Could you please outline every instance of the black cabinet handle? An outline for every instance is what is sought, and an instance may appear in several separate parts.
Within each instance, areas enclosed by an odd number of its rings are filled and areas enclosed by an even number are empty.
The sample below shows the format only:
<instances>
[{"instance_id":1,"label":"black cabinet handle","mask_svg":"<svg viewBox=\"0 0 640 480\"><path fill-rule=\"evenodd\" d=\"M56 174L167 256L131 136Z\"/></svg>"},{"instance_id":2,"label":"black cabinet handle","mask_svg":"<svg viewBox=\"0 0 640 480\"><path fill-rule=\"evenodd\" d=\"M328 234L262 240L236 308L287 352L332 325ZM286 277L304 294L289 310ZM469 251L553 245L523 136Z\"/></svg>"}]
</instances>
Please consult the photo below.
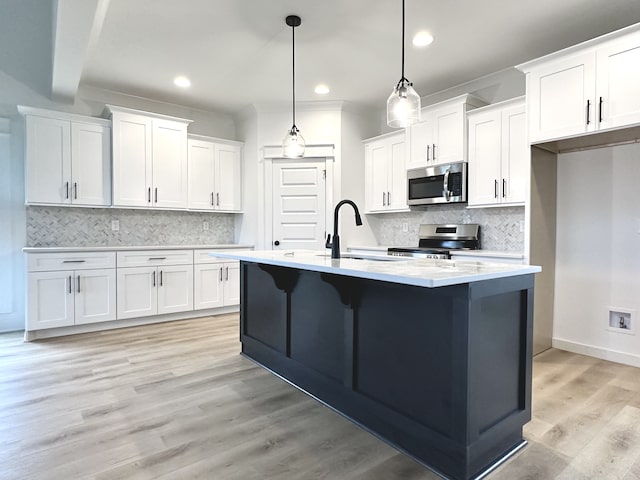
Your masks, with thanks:
<instances>
[{"instance_id":1,"label":"black cabinet handle","mask_svg":"<svg viewBox=\"0 0 640 480\"><path fill-rule=\"evenodd\" d=\"M83 263L86 261L84 260L65 260L61 263Z\"/></svg>"},{"instance_id":2,"label":"black cabinet handle","mask_svg":"<svg viewBox=\"0 0 640 480\"><path fill-rule=\"evenodd\" d=\"M226 281L230 280L229 279L229 267L226 267Z\"/></svg>"},{"instance_id":3,"label":"black cabinet handle","mask_svg":"<svg viewBox=\"0 0 640 480\"><path fill-rule=\"evenodd\" d=\"M156 285L156 273L154 270L152 273L152 286L155 287Z\"/></svg>"},{"instance_id":4,"label":"black cabinet handle","mask_svg":"<svg viewBox=\"0 0 640 480\"><path fill-rule=\"evenodd\" d=\"M494 198L498 198L498 182L496 178L494 181Z\"/></svg>"},{"instance_id":5,"label":"black cabinet handle","mask_svg":"<svg viewBox=\"0 0 640 480\"><path fill-rule=\"evenodd\" d=\"M72 292L72 278L70 274L68 277L68 293L71 294Z\"/></svg>"},{"instance_id":6,"label":"black cabinet handle","mask_svg":"<svg viewBox=\"0 0 640 480\"><path fill-rule=\"evenodd\" d=\"M506 179L502 179L502 191L503 189L502 197L505 198L506 196Z\"/></svg>"},{"instance_id":7,"label":"black cabinet handle","mask_svg":"<svg viewBox=\"0 0 640 480\"><path fill-rule=\"evenodd\" d=\"M161 288L163 285L163 272L164 271L160 270L159 275L159 281L160 279L159 284Z\"/></svg>"},{"instance_id":8,"label":"black cabinet handle","mask_svg":"<svg viewBox=\"0 0 640 480\"><path fill-rule=\"evenodd\" d=\"M384 191L382 195L383 199L383 206L386 206L386 194Z\"/></svg>"},{"instance_id":9,"label":"black cabinet handle","mask_svg":"<svg viewBox=\"0 0 640 480\"><path fill-rule=\"evenodd\" d=\"M74 182L74 199L77 199L78 197L78 186L77 182Z\"/></svg>"},{"instance_id":10,"label":"black cabinet handle","mask_svg":"<svg viewBox=\"0 0 640 480\"><path fill-rule=\"evenodd\" d=\"M220 204L220 200L219 193L216 193L216 206L219 206Z\"/></svg>"},{"instance_id":11,"label":"black cabinet handle","mask_svg":"<svg viewBox=\"0 0 640 480\"><path fill-rule=\"evenodd\" d=\"M599 97L599 123L603 122L602 121L602 114L603 100L603 96Z\"/></svg>"},{"instance_id":12,"label":"black cabinet handle","mask_svg":"<svg viewBox=\"0 0 640 480\"><path fill-rule=\"evenodd\" d=\"M158 201L158 190L157 186L154 190L154 203L157 203Z\"/></svg>"},{"instance_id":13,"label":"black cabinet handle","mask_svg":"<svg viewBox=\"0 0 640 480\"><path fill-rule=\"evenodd\" d=\"M586 124L589 125L590 123L590 100L587 100L586 113Z\"/></svg>"},{"instance_id":14,"label":"black cabinet handle","mask_svg":"<svg viewBox=\"0 0 640 480\"><path fill-rule=\"evenodd\" d=\"M220 267L219 274L220 276L219 277L221 283L223 279L223 269L224 268Z\"/></svg>"},{"instance_id":15,"label":"black cabinet handle","mask_svg":"<svg viewBox=\"0 0 640 480\"><path fill-rule=\"evenodd\" d=\"M387 192L387 205L389 206L391 202L390 199L390 192Z\"/></svg>"},{"instance_id":16,"label":"black cabinet handle","mask_svg":"<svg viewBox=\"0 0 640 480\"><path fill-rule=\"evenodd\" d=\"M149 187L148 190L148 203L151 203L151 187Z\"/></svg>"},{"instance_id":17,"label":"black cabinet handle","mask_svg":"<svg viewBox=\"0 0 640 480\"><path fill-rule=\"evenodd\" d=\"M166 260L167 257L149 257L148 261L153 261Z\"/></svg>"},{"instance_id":18,"label":"black cabinet handle","mask_svg":"<svg viewBox=\"0 0 640 480\"><path fill-rule=\"evenodd\" d=\"M433 159L435 162L436 158L436 145L434 144L432 144L432 153Z\"/></svg>"},{"instance_id":19,"label":"black cabinet handle","mask_svg":"<svg viewBox=\"0 0 640 480\"><path fill-rule=\"evenodd\" d=\"M80 283L80 275L78 275L77 278L77 293L80 293L81 292Z\"/></svg>"},{"instance_id":20,"label":"black cabinet handle","mask_svg":"<svg viewBox=\"0 0 640 480\"><path fill-rule=\"evenodd\" d=\"M211 192L211 206L214 206L214 192Z\"/></svg>"},{"instance_id":21,"label":"black cabinet handle","mask_svg":"<svg viewBox=\"0 0 640 480\"><path fill-rule=\"evenodd\" d=\"M66 182L65 191L66 189L66 195L65 193L66 197L64 198L69 199L69 182Z\"/></svg>"},{"instance_id":22,"label":"black cabinet handle","mask_svg":"<svg viewBox=\"0 0 640 480\"><path fill-rule=\"evenodd\" d=\"M426 150L426 158L428 162L430 159L430 145L427 145Z\"/></svg>"}]
</instances>

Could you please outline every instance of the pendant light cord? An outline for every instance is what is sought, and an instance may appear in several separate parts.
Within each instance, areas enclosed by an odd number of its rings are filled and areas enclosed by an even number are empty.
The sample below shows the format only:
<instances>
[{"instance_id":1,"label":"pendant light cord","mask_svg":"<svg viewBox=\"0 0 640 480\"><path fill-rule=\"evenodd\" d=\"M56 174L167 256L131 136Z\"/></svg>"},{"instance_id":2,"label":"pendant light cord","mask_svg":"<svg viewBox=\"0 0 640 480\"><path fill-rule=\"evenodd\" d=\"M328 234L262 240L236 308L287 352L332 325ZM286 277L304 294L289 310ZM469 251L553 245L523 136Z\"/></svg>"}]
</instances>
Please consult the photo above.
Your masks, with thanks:
<instances>
[{"instance_id":1,"label":"pendant light cord","mask_svg":"<svg viewBox=\"0 0 640 480\"><path fill-rule=\"evenodd\" d=\"M292 111L293 125L292 130L296 130L295 121L295 26L292 26Z\"/></svg>"},{"instance_id":2,"label":"pendant light cord","mask_svg":"<svg viewBox=\"0 0 640 480\"><path fill-rule=\"evenodd\" d=\"M401 81L406 80L405 77L405 72L404 68L405 64L405 0L402 0L402 58L402 76Z\"/></svg>"}]
</instances>

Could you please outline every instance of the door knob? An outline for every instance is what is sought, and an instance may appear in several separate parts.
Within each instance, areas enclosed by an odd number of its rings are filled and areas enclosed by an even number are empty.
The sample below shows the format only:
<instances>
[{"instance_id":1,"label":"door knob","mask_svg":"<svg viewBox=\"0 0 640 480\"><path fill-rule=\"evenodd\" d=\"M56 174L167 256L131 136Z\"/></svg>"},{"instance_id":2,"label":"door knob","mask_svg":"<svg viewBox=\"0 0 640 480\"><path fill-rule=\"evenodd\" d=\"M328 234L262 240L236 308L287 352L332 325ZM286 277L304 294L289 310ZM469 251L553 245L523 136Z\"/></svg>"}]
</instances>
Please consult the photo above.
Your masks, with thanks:
<instances>
[{"instance_id":1,"label":"door knob","mask_svg":"<svg viewBox=\"0 0 640 480\"><path fill-rule=\"evenodd\" d=\"M274 240L274 244L275 246L279 246L280 244L279 240L276 240L275 242Z\"/></svg>"}]
</instances>

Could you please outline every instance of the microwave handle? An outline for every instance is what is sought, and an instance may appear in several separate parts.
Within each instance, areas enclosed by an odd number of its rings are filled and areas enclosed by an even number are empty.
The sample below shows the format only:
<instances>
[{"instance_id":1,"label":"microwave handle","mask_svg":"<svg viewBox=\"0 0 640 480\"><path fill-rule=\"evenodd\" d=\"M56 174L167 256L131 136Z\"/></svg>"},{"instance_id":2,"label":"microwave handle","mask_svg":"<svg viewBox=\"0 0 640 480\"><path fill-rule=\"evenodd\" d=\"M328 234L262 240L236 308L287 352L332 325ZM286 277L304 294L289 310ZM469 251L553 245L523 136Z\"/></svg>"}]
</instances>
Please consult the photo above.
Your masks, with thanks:
<instances>
[{"instance_id":1,"label":"microwave handle","mask_svg":"<svg viewBox=\"0 0 640 480\"><path fill-rule=\"evenodd\" d=\"M447 169L444 175L443 190L443 197L444 195L446 201L449 201L449 198L450 194L448 186L449 180L450 168L447 168Z\"/></svg>"}]
</instances>

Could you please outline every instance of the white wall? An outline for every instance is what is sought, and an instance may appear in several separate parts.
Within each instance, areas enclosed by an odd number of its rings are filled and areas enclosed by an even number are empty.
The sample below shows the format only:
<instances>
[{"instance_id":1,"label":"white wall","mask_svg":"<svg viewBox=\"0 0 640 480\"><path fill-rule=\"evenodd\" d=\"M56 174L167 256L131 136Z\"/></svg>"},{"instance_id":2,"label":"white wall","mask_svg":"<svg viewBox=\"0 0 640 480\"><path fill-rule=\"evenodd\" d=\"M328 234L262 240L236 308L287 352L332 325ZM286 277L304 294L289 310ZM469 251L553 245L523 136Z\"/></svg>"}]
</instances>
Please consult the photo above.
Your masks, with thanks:
<instances>
[{"instance_id":1,"label":"white wall","mask_svg":"<svg viewBox=\"0 0 640 480\"><path fill-rule=\"evenodd\" d=\"M560 348L640 366L640 330L638 326L640 305L640 143L558 155L558 179L555 294L553 344ZM607 330L609 306L635 311L635 336Z\"/></svg>"}]
</instances>

